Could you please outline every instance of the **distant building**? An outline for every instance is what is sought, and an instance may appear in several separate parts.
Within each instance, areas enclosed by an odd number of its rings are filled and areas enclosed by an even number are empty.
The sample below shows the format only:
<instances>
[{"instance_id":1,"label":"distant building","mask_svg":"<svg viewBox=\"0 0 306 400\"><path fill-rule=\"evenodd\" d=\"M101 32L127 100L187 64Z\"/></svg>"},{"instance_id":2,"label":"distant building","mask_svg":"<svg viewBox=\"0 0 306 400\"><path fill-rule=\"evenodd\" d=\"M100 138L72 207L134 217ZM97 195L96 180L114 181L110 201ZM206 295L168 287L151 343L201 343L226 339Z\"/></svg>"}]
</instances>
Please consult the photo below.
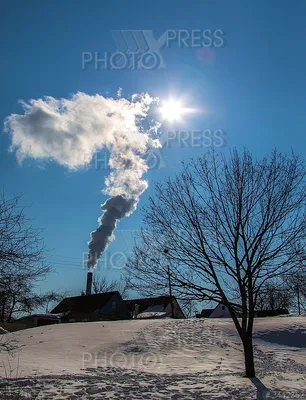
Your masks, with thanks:
<instances>
[{"instance_id":1,"label":"distant building","mask_svg":"<svg viewBox=\"0 0 306 400\"><path fill-rule=\"evenodd\" d=\"M198 318L232 318L228 309L224 304L220 303L214 308L204 309L200 313L195 316ZM269 317L281 315L286 315L290 312L286 309L279 309L277 310L265 310L255 311L255 317ZM241 306L239 305L233 305L237 318L241 317Z\"/></svg>"},{"instance_id":2,"label":"distant building","mask_svg":"<svg viewBox=\"0 0 306 400\"><path fill-rule=\"evenodd\" d=\"M203 309L201 313L196 315L197 318L231 318L231 315L228 308L222 303L218 303L216 307L215 308ZM234 305L235 312L237 317L241 317L241 307L238 305Z\"/></svg>"},{"instance_id":3,"label":"distant building","mask_svg":"<svg viewBox=\"0 0 306 400\"><path fill-rule=\"evenodd\" d=\"M116 320L129 319L131 318L130 313L123 299L118 291L97 294L76 296L77 297L68 297L62 300L51 312L60 316L63 323L64 322L80 322L106 320Z\"/></svg>"},{"instance_id":4,"label":"distant building","mask_svg":"<svg viewBox=\"0 0 306 400\"><path fill-rule=\"evenodd\" d=\"M184 313L181 308L178 302L174 296L158 296L160 297L144 298L130 300L126 300L125 303L131 314L133 318L172 318L172 308L173 310L173 317L175 318L182 319L186 318Z\"/></svg>"},{"instance_id":5,"label":"distant building","mask_svg":"<svg viewBox=\"0 0 306 400\"><path fill-rule=\"evenodd\" d=\"M20 329L23 329L36 327L60 323L60 318L58 315L54 314L30 314L32 315L25 316L18 319L16 319L10 324L20 326L19 330Z\"/></svg>"},{"instance_id":6,"label":"distant building","mask_svg":"<svg viewBox=\"0 0 306 400\"><path fill-rule=\"evenodd\" d=\"M274 310L265 310L255 311L255 317L270 317L282 315L288 315L289 313L288 309L276 309Z\"/></svg>"}]
</instances>

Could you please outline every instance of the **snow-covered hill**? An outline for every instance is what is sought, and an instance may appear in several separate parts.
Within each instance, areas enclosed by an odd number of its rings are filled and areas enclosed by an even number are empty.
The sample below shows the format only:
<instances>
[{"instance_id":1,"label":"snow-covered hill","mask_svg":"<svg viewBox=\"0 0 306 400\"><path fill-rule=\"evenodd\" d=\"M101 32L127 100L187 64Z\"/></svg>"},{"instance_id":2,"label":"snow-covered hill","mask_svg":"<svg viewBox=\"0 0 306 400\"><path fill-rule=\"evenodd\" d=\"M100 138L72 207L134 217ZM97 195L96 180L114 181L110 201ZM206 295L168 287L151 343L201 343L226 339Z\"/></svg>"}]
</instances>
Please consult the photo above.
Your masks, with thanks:
<instances>
[{"instance_id":1,"label":"snow-covered hill","mask_svg":"<svg viewBox=\"0 0 306 400\"><path fill-rule=\"evenodd\" d=\"M255 351L257 378L252 381L242 377L244 371L242 347L231 320L227 319L167 320L144 320L63 324L25 330L7 335L10 339L14 338L18 342L20 347L13 359L5 354L0 353L0 371L2 376L9 375L21 377L13 384L21 386L24 391L39 391L39 398L44 399L298 399L306 399L306 317L280 317L257 319L255 326Z\"/></svg>"}]
</instances>

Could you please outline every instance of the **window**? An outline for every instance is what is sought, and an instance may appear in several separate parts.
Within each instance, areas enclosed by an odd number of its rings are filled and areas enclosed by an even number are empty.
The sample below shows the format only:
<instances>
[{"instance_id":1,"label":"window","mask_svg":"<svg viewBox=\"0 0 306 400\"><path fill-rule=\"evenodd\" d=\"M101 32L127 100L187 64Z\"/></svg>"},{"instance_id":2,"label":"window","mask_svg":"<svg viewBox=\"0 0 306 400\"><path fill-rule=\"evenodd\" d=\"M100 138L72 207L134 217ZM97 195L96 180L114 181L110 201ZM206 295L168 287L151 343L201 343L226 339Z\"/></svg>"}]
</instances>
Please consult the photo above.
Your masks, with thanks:
<instances>
[{"instance_id":1,"label":"window","mask_svg":"<svg viewBox=\"0 0 306 400\"><path fill-rule=\"evenodd\" d=\"M112 305L112 309L115 310L116 310L116 302L113 302Z\"/></svg>"},{"instance_id":2,"label":"window","mask_svg":"<svg viewBox=\"0 0 306 400\"><path fill-rule=\"evenodd\" d=\"M222 310L224 311L225 310L225 306L222 306Z\"/></svg>"}]
</instances>

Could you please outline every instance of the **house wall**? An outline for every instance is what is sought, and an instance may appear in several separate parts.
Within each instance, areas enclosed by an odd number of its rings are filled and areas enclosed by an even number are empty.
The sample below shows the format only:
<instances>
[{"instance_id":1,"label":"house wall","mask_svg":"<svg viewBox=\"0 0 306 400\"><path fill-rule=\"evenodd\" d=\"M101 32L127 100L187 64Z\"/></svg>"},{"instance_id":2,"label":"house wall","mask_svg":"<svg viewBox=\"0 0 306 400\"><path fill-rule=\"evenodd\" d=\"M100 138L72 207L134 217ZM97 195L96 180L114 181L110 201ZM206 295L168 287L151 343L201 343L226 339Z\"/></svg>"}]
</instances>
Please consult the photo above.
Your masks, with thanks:
<instances>
[{"instance_id":1,"label":"house wall","mask_svg":"<svg viewBox=\"0 0 306 400\"><path fill-rule=\"evenodd\" d=\"M19 323L17 324L22 324L25 330L27 328L32 328L37 326L36 323L35 319L33 318L28 318L24 317L26 318L20 318L17 322ZM11 323L14 324L14 322Z\"/></svg>"},{"instance_id":2,"label":"house wall","mask_svg":"<svg viewBox=\"0 0 306 400\"><path fill-rule=\"evenodd\" d=\"M6 329L9 332L13 332L26 329L32 327L25 324L17 322L2 322L1 324L2 328Z\"/></svg>"},{"instance_id":3,"label":"house wall","mask_svg":"<svg viewBox=\"0 0 306 400\"><path fill-rule=\"evenodd\" d=\"M56 319L51 319L37 318L36 321L36 325L37 327L42 326L56 324L60 323L60 320Z\"/></svg>"},{"instance_id":4,"label":"house wall","mask_svg":"<svg viewBox=\"0 0 306 400\"><path fill-rule=\"evenodd\" d=\"M100 316L104 316L103 315L115 318L122 319L128 319L132 318L126 306L122 297L117 294L114 294L104 306L100 308L97 312ZM116 308L113 308L113 303L116 303Z\"/></svg>"},{"instance_id":5,"label":"house wall","mask_svg":"<svg viewBox=\"0 0 306 400\"><path fill-rule=\"evenodd\" d=\"M218 304L218 305L211 314L210 317L211 318L231 318L230 312L226 306L222 304Z\"/></svg>"},{"instance_id":6,"label":"house wall","mask_svg":"<svg viewBox=\"0 0 306 400\"><path fill-rule=\"evenodd\" d=\"M12 329L15 330L25 329L32 328L47 325L56 324L60 323L60 320L56 319L52 319L35 317L25 317L11 323L12 327L14 328L14 324L15 325L19 327L18 329Z\"/></svg>"},{"instance_id":7,"label":"house wall","mask_svg":"<svg viewBox=\"0 0 306 400\"><path fill-rule=\"evenodd\" d=\"M185 317L185 316L182 312L178 303L176 299L173 299L174 314L175 318L180 318L184 319ZM172 315L171 301L170 303L166 306L165 310L167 314L167 317L171 317Z\"/></svg>"},{"instance_id":8,"label":"house wall","mask_svg":"<svg viewBox=\"0 0 306 400\"><path fill-rule=\"evenodd\" d=\"M62 322L72 322L70 323L79 322L92 322L100 320L102 320L105 318L99 318L99 316L95 313L77 312L73 312L75 313L70 313L64 317L62 318Z\"/></svg>"}]
</instances>

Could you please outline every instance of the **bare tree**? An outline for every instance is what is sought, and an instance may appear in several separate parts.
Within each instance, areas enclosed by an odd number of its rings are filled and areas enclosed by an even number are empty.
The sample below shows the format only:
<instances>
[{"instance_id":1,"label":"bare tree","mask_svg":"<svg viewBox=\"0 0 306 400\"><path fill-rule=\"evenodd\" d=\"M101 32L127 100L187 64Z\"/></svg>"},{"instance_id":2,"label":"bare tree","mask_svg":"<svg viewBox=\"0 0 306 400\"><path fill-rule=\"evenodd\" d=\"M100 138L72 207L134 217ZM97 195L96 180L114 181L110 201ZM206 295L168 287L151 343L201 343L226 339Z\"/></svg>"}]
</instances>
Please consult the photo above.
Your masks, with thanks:
<instances>
[{"instance_id":1,"label":"bare tree","mask_svg":"<svg viewBox=\"0 0 306 400\"><path fill-rule=\"evenodd\" d=\"M11 320L13 316L19 313L28 312L32 310L37 306L41 304L41 299L34 292L34 288L37 281L44 278L51 269L44 257L44 248L41 236L41 232L33 227L30 220L25 214L26 208L20 204L22 195L13 196L8 199L3 192L0 196L0 321Z\"/></svg>"},{"instance_id":2,"label":"bare tree","mask_svg":"<svg viewBox=\"0 0 306 400\"><path fill-rule=\"evenodd\" d=\"M33 284L23 277L23 273L21 276L9 277L3 275L0 285L0 315L1 321L6 321L10 322L14 316L19 315L25 313L29 313L41 305L41 297L33 291Z\"/></svg>"},{"instance_id":3,"label":"bare tree","mask_svg":"<svg viewBox=\"0 0 306 400\"><path fill-rule=\"evenodd\" d=\"M68 296L68 292L62 292L60 293L56 291L52 290L45 293L40 296L41 300L41 306L43 306L46 313L48 313L54 308L57 303L61 302L64 298Z\"/></svg>"},{"instance_id":4,"label":"bare tree","mask_svg":"<svg viewBox=\"0 0 306 400\"><path fill-rule=\"evenodd\" d=\"M295 155L285 156L273 151L269 157L257 160L246 150L241 154L235 149L228 157L210 152L182 167L182 172L174 179L170 179L164 184L157 185L155 198L151 198L149 205L144 211L144 229L140 235L140 241L135 247L133 256L127 264L127 271L131 288L152 287L161 289L165 284L167 264L171 266L172 289L181 297L222 302L227 306L243 345L245 362L245 373L247 377L255 377L253 349L253 334L254 314L259 293L265 283L291 270L296 264L296 252L292 250L298 242L304 242L306 229L305 206L306 193L305 186L305 170L303 162ZM242 312L241 320L236 317L233 302L237 290ZM168 254L162 253L165 246L169 249Z\"/></svg>"},{"instance_id":5,"label":"bare tree","mask_svg":"<svg viewBox=\"0 0 306 400\"><path fill-rule=\"evenodd\" d=\"M181 308L183 311L186 317L187 318L191 318L196 316L197 313L198 315L198 303L194 300L190 299L188 300L184 299L186 300L181 300L180 303Z\"/></svg>"},{"instance_id":6,"label":"bare tree","mask_svg":"<svg viewBox=\"0 0 306 400\"><path fill-rule=\"evenodd\" d=\"M179 288L174 283L175 279L172 275L172 268L171 261L162 256L168 253L166 246L162 252L154 247L150 241L151 236L150 232L142 231L141 235L142 241L136 239L132 257L128 261L125 270L124 278L127 288L132 290L138 293L142 296L146 297L169 296L170 294L176 297L186 317L189 318L196 315L198 303L197 301L203 298L195 293L192 294L177 290Z\"/></svg>"},{"instance_id":7,"label":"bare tree","mask_svg":"<svg viewBox=\"0 0 306 400\"><path fill-rule=\"evenodd\" d=\"M285 284L287 291L287 293L291 296L292 304L297 311L300 316L301 311L306 309L306 274L305 270L300 270L302 271L293 272L285 276Z\"/></svg>"},{"instance_id":8,"label":"bare tree","mask_svg":"<svg viewBox=\"0 0 306 400\"><path fill-rule=\"evenodd\" d=\"M94 278L92 284L92 289L94 294L109 292L114 291L119 291L121 295L124 299L127 297L128 293L128 288L125 282L121 280L120 281L116 280L108 281L105 276L101 277L94 276Z\"/></svg>"},{"instance_id":9,"label":"bare tree","mask_svg":"<svg viewBox=\"0 0 306 400\"><path fill-rule=\"evenodd\" d=\"M262 287L257 296L256 311L276 310L280 310L289 309L293 303L292 293L284 283L277 281L273 281L269 282L266 282Z\"/></svg>"}]
</instances>

